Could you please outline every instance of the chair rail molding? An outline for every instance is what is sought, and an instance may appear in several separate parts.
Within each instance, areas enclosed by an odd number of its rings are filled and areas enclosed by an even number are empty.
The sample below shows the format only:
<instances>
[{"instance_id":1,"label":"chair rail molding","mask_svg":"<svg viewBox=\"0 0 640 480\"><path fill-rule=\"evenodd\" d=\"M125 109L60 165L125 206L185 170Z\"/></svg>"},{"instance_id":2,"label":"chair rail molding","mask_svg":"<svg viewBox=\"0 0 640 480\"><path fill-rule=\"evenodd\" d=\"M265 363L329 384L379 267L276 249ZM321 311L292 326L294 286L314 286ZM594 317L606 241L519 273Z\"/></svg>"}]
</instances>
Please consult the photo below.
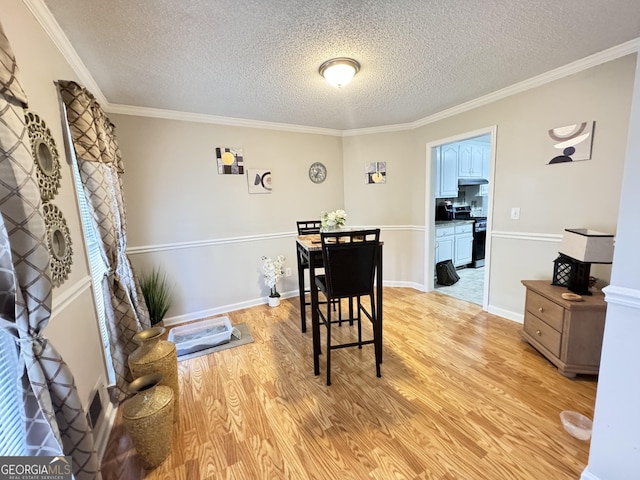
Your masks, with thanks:
<instances>
[{"instance_id":1,"label":"chair rail molding","mask_svg":"<svg viewBox=\"0 0 640 480\"><path fill-rule=\"evenodd\" d=\"M171 250L198 248L220 245L254 242L284 238L297 238L297 232L292 231L267 234L251 235L200 240L153 245L146 245L127 248L127 254L133 255L140 254ZM386 226L349 226L350 229L356 229L379 228L383 231L425 231L425 227L420 225L388 225Z\"/></svg>"},{"instance_id":2,"label":"chair rail molding","mask_svg":"<svg viewBox=\"0 0 640 480\"><path fill-rule=\"evenodd\" d=\"M542 242L549 242L560 243L562 239L562 234L546 234L542 233L522 232L498 231L491 231L491 238L499 238L517 240L537 241Z\"/></svg>"}]
</instances>

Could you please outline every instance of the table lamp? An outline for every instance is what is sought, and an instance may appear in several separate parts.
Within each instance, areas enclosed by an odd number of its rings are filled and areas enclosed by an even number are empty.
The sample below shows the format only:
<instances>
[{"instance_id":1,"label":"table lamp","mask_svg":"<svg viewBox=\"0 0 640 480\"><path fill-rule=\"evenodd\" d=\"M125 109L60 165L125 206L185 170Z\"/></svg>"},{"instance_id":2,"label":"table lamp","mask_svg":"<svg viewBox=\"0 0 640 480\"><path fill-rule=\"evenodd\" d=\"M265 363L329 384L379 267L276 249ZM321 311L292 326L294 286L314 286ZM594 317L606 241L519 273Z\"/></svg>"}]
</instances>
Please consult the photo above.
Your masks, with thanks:
<instances>
[{"instance_id":1,"label":"table lamp","mask_svg":"<svg viewBox=\"0 0 640 480\"><path fill-rule=\"evenodd\" d=\"M559 251L560 254L572 259L572 263L567 284L567 288L573 292L582 295L591 295L589 288L589 277L591 264L611 264L613 260L614 240L614 235L583 228L565 229Z\"/></svg>"}]
</instances>

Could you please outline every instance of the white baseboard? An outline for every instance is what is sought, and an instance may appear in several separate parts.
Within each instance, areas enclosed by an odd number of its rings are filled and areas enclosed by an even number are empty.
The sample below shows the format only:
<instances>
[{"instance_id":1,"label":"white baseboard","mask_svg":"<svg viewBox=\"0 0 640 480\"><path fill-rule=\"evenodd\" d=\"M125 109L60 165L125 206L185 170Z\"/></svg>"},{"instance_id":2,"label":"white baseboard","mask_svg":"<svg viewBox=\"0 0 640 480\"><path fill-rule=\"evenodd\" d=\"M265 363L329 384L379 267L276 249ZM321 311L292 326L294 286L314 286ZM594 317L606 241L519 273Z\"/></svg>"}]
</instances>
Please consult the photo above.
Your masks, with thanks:
<instances>
[{"instance_id":1,"label":"white baseboard","mask_svg":"<svg viewBox=\"0 0 640 480\"><path fill-rule=\"evenodd\" d=\"M580 480L600 480L599 478L588 471L588 466L587 466L581 475Z\"/></svg>"},{"instance_id":2,"label":"white baseboard","mask_svg":"<svg viewBox=\"0 0 640 480\"><path fill-rule=\"evenodd\" d=\"M524 314L514 312L504 309L490 305L489 304L487 311L492 314L511 320L518 323L523 324L524 318Z\"/></svg>"},{"instance_id":3,"label":"white baseboard","mask_svg":"<svg viewBox=\"0 0 640 480\"><path fill-rule=\"evenodd\" d=\"M96 451L99 465L101 464L108 442L109 436L114 425L117 411L113 404L110 400L107 400L103 406L103 415L101 420L94 431L94 444Z\"/></svg>"},{"instance_id":4,"label":"white baseboard","mask_svg":"<svg viewBox=\"0 0 640 480\"><path fill-rule=\"evenodd\" d=\"M396 281L385 281L383 285L386 287L388 287L411 288L422 292L426 292L424 285L416 282Z\"/></svg>"},{"instance_id":5,"label":"white baseboard","mask_svg":"<svg viewBox=\"0 0 640 480\"><path fill-rule=\"evenodd\" d=\"M265 304L267 303L267 297L263 297L247 301L199 311L164 319L164 326L173 326L192 321L223 314L233 311ZM523 324L524 315L519 313L514 312L489 305L487 311L492 314ZM426 291L424 285L414 282L390 281L392 282L385 282L383 286L403 288L412 288L422 292ZM281 293L281 299L298 297L298 290Z\"/></svg>"},{"instance_id":6,"label":"white baseboard","mask_svg":"<svg viewBox=\"0 0 640 480\"><path fill-rule=\"evenodd\" d=\"M197 311L192 313L165 318L163 322L165 326L173 326L184 323L223 314L229 312L266 304L268 303L268 296L254 299L204 310ZM298 296L298 290L281 293L281 298L284 299Z\"/></svg>"}]
</instances>

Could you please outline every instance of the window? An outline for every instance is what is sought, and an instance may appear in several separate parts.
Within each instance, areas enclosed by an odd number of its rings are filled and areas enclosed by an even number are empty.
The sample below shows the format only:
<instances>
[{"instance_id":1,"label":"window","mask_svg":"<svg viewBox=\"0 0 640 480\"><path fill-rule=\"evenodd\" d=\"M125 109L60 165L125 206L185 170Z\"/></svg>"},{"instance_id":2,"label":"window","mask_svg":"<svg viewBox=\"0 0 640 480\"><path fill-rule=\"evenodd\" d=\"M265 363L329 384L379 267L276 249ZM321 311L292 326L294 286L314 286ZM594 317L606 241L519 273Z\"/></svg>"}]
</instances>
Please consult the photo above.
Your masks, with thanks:
<instances>
[{"instance_id":1,"label":"window","mask_svg":"<svg viewBox=\"0 0 640 480\"><path fill-rule=\"evenodd\" d=\"M69 151L72 158L72 168L79 206L92 281L93 294L96 307L96 311L98 319L109 383L115 384L116 378L111 359L109 336L107 329L102 281L108 270L101 253L99 236L89 209L79 173L79 169L74 149L70 146ZM66 117L66 107L61 101L61 106L64 116L68 145L73 145L71 135Z\"/></svg>"}]
</instances>

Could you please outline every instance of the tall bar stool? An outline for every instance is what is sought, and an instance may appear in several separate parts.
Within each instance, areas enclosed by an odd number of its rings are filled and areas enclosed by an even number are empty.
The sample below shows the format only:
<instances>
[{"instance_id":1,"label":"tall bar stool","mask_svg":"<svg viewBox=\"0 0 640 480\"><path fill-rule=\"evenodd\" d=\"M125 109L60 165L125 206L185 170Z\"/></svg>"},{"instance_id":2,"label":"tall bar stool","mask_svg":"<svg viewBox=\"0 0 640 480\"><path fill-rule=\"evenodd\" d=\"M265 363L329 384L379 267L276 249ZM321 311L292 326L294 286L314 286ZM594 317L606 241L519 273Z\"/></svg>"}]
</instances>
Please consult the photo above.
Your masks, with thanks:
<instances>
[{"instance_id":1,"label":"tall bar stool","mask_svg":"<svg viewBox=\"0 0 640 480\"><path fill-rule=\"evenodd\" d=\"M380 229L363 230L320 234L325 275L316 275L315 283L326 299L326 303L318 304L317 310L320 324L327 328L326 362L327 376L327 385L331 385L331 352L336 349L356 346L360 348L364 345L374 344L377 377L381 377L382 347L382 330L376 310L374 296L374 284L376 265L376 258L378 254ZM340 316L337 320L332 319L332 303L347 298L356 300L355 319L358 331L358 341L332 345L331 332L331 325L341 322ZM362 318L363 314L372 323L373 339L362 341ZM361 297L369 297L369 304L366 308ZM326 312L321 306L326 304Z\"/></svg>"},{"instance_id":2,"label":"tall bar stool","mask_svg":"<svg viewBox=\"0 0 640 480\"><path fill-rule=\"evenodd\" d=\"M296 222L297 226L298 235L320 234L321 220L304 220ZM307 260L299 253L299 262L303 270L303 272L309 270L309 265ZM299 287L300 291L304 291L305 293L309 293L309 289L305 289L305 283L304 279L305 275L301 275L299 278ZM323 266L322 259L318 258L313 268L322 268ZM305 302L299 307L303 309L310 305L310 300L307 302L305 294ZM306 325L301 326L303 332L306 331ZM314 280L311 278L310 282Z\"/></svg>"}]
</instances>

